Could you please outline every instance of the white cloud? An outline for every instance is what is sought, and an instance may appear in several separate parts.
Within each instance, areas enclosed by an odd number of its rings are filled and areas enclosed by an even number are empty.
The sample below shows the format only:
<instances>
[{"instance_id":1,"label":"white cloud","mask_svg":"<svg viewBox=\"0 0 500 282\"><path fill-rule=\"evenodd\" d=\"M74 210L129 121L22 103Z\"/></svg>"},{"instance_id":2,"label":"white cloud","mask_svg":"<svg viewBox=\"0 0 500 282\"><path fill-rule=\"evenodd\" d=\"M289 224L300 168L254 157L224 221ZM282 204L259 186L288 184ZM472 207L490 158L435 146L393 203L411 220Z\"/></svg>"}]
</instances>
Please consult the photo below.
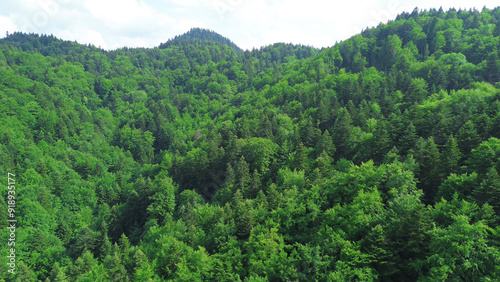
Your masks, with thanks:
<instances>
[{"instance_id":1,"label":"white cloud","mask_svg":"<svg viewBox=\"0 0 500 282\"><path fill-rule=\"evenodd\" d=\"M155 10L143 1L129 0L110 0L106 1L98 0L87 0L84 5L96 21L103 23L106 27L115 30L127 30L138 26L143 27L146 25L154 26L155 21L160 21L166 19L165 15L158 15Z\"/></svg>"},{"instance_id":2,"label":"white cloud","mask_svg":"<svg viewBox=\"0 0 500 282\"><path fill-rule=\"evenodd\" d=\"M180 6L186 6L195 7L200 5L201 4L202 4L200 0L171 0L170 2L175 5Z\"/></svg>"},{"instance_id":3,"label":"white cloud","mask_svg":"<svg viewBox=\"0 0 500 282\"><path fill-rule=\"evenodd\" d=\"M9 17L1 16L0 17L0 36L2 36L8 32L12 33L13 32L17 30L18 30L18 28L12 21Z\"/></svg>"},{"instance_id":4,"label":"white cloud","mask_svg":"<svg viewBox=\"0 0 500 282\"><path fill-rule=\"evenodd\" d=\"M344 40L364 29L395 18L401 12L411 12L417 5L420 9L460 7L468 9L474 6L481 11L483 5L493 9L498 4L494 1L488 0L471 2L463 0L449 1L423 0L419 1L385 0L342 1L310 0L181 0L87 0L83 1L61 0L19 0L14 3L8 2L3 4L0 13L0 31L9 29L30 32L53 34L63 39L72 40L112 49L124 46L133 47L153 47L194 27L209 28L230 39L244 49L257 48L277 42L293 43L323 47L331 46L337 41Z\"/></svg>"},{"instance_id":5,"label":"white cloud","mask_svg":"<svg viewBox=\"0 0 500 282\"><path fill-rule=\"evenodd\" d=\"M110 49L106 41L100 32L86 28L74 27L61 33L61 37L71 41L75 40L83 44L89 43L95 45L96 47L100 47L104 49Z\"/></svg>"}]
</instances>

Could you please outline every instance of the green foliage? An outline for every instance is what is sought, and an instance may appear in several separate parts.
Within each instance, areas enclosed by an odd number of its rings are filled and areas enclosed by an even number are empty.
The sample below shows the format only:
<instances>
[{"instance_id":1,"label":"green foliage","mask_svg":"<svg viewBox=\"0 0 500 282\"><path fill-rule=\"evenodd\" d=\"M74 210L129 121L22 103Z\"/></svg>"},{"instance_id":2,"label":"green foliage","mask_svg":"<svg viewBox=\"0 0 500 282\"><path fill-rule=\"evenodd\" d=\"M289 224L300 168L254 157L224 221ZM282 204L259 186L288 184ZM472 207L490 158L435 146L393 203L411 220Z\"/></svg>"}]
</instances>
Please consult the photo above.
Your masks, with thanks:
<instances>
[{"instance_id":1,"label":"green foliage","mask_svg":"<svg viewBox=\"0 0 500 282\"><path fill-rule=\"evenodd\" d=\"M154 184L155 190L150 198L152 202L147 208L148 212L152 217L157 219L161 222L168 214L173 214L176 206L175 199L175 193L177 189L172 182L170 178L163 179L159 178L156 178Z\"/></svg>"},{"instance_id":2,"label":"green foliage","mask_svg":"<svg viewBox=\"0 0 500 282\"><path fill-rule=\"evenodd\" d=\"M463 54L459 53L449 53L441 56L437 61L440 64L453 65L457 66L466 64L467 62L466 58Z\"/></svg>"},{"instance_id":3,"label":"green foliage","mask_svg":"<svg viewBox=\"0 0 500 282\"><path fill-rule=\"evenodd\" d=\"M44 35L13 33L0 40L0 173L5 176L10 172L16 174L16 218L21 227L16 234L17 281L289 281L397 281L436 280L495 281L499 279L500 141L499 61L498 57L500 10L414 10L321 51L307 46L279 43L244 52L226 38L208 30L194 29L155 48L125 48L109 51ZM0 201L0 226L6 227L8 198L6 192ZM14 280L7 274L7 257L1 258L0 280ZM1 236L9 237L5 227Z\"/></svg>"},{"instance_id":4,"label":"green foliage","mask_svg":"<svg viewBox=\"0 0 500 282\"><path fill-rule=\"evenodd\" d=\"M253 230L248 240L245 244L245 249L248 256L248 267L247 271L253 275L257 275L261 277L265 277L270 280L289 280L297 277L296 269L293 265L296 258L294 258L294 254L288 254L286 249L290 249L289 246L285 245L282 236L280 236L276 227L267 227L275 225L272 221L268 221L265 226L256 226Z\"/></svg>"},{"instance_id":5,"label":"green foliage","mask_svg":"<svg viewBox=\"0 0 500 282\"><path fill-rule=\"evenodd\" d=\"M456 194L459 197L463 199L467 199L479 185L479 181L477 173L473 172L472 174L466 174L458 175L453 173L448 176L439 187L439 191L436 195L436 201L438 201L442 198L449 200Z\"/></svg>"},{"instance_id":6,"label":"green foliage","mask_svg":"<svg viewBox=\"0 0 500 282\"><path fill-rule=\"evenodd\" d=\"M435 227L429 232L430 238L430 246L431 254L426 260L426 265L429 269L427 278L433 280L448 280L463 279L467 281L476 281L482 278L492 278L497 277L497 272L496 265L499 259L498 249L488 246L487 241L487 233L488 227L482 222L471 224L470 219L466 216L453 216L453 222L450 226L443 228Z\"/></svg>"},{"instance_id":7,"label":"green foliage","mask_svg":"<svg viewBox=\"0 0 500 282\"><path fill-rule=\"evenodd\" d=\"M473 197L479 204L483 204L487 203L493 207L497 213L500 211L499 199L500 195L500 178L496 169L493 167L488 170L488 171L480 186L476 188L473 192Z\"/></svg>"},{"instance_id":8,"label":"green foliage","mask_svg":"<svg viewBox=\"0 0 500 282\"><path fill-rule=\"evenodd\" d=\"M473 149L470 158L468 159L468 163L471 170L476 171L479 173L486 174L489 168L494 167L498 167L500 154L500 140L496 138L491 138L482 142L477 148Z\"/></svg>"}]
</instances>

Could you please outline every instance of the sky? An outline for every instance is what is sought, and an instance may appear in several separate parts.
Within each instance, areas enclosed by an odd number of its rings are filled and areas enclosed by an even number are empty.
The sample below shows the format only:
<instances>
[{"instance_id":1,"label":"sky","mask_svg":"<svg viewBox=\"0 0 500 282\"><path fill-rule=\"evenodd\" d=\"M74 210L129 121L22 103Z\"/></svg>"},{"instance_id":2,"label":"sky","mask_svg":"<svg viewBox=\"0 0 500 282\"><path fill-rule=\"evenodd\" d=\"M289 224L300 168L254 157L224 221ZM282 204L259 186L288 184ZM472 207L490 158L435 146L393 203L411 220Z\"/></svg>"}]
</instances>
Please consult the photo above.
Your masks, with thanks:
<instances>
[{"instance_id":1,"label":"sky","mask_svg":"<svg viewBox=\"0 0 500 282\"><path fill-rule=\"evenodd\" d=\"M278 42L308 45L319 48L328 47L359 33L365 28L376 26L381 22L385 23L403 12L412 12L417 6L419 10L442 7L445 11L452 7L466 9L475 8L480 11L485 7L492 9L500 5L497 0L461 0L447 1L433 0L408 1L398 0L345 0L341 1L309 0L305 1L293 0L3 0L0 6L0 37L4 37L6 33L18 31L42 34L52 34L61 39L75 41L84 44L89 43L107 50L111 50L122 47L143 47L152 48L195 27L210 29L228 38L241 48L250 50Z\"/></svg>"}]
</instances>

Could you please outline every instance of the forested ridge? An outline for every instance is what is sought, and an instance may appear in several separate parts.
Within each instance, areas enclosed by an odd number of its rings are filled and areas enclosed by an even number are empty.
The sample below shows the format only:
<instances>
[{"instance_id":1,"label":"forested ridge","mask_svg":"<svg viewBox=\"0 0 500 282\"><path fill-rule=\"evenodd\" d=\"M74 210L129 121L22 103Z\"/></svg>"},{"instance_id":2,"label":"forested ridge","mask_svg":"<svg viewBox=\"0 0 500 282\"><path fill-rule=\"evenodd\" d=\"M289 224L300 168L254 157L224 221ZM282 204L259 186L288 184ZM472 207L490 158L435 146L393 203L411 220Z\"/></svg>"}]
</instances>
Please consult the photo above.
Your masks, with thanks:
<instances>
[{"instance_id":1,"label":"forested ridge","mask_svg":"<svg viewBox=\"0 0 500 282\"><path fill-rule=\"evenodd\" d=\"M280 43L253 50L241 50L228 39L209 31L196 29L163 43L157 48L123 48L110 51L45 35L14 33L0 40L0 173L6 186L8 173L16 174L16 276L8 274L8 247L5 243L0 256L0 278L6 281L428 281L497 281L500 274L500 8L481 10L414 10L326 49ZM0 242L8 242L6 188L0 200Z\"/></svg>"}]
</instances>

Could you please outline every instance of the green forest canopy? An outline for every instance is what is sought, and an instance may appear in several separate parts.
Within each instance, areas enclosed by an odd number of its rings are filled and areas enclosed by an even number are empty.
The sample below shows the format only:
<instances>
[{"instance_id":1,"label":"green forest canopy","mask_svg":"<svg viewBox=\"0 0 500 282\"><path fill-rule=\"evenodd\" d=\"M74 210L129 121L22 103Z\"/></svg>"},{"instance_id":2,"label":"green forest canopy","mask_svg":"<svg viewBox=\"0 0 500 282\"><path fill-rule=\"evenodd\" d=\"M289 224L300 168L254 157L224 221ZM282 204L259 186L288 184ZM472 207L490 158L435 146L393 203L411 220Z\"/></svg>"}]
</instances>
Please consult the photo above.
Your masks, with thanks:
<instances>
[{"instance_id":1,"label":"green forest canopy","mask_svg":"<svg viewBox=\"0 0 500 282\"><path fill-rule=\"evenodd\" d=\"M15 279L7 271L6 246L0 258L0 279L23 281L331 281L498 280L500 276L500 64L500 8L481 10L415 10L321 51L307 46L280 43L244 52L228 39L207 30L193 30L155 48L125 48L109 51L45 35L14 33L0 40L0 174L16 173L18 226L16 241L17 273ZM4 196L0 200L1 241L7 242L7 205Z\"/></svg>"}]
</instances>

